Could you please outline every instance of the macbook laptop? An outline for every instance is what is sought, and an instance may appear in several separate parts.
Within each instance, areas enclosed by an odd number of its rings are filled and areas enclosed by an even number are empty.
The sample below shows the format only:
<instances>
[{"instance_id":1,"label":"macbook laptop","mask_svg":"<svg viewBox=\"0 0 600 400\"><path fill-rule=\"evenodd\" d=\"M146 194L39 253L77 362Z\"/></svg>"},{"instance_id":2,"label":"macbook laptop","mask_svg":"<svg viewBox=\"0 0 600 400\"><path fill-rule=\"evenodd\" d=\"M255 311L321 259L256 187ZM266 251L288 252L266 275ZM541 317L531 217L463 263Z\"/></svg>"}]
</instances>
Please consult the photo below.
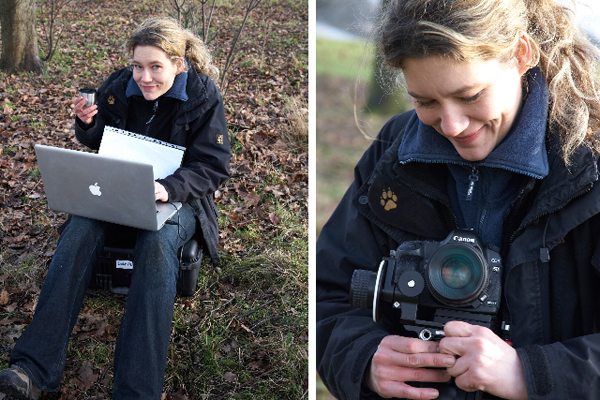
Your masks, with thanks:
<instances>
[{"instance_id":1,"label":"macbook laptop","mask_svg":"<svg viewBox=\"0 0 600 400\"><path fill-rule=\"evenodd\" d=\"M137 228L156 231L162 228L167 220L181 207L181 203L166 203L155 201L154 177L152 165L135 161L37 144L35 148L49 209Z\"/></svg>"}]
</instances>

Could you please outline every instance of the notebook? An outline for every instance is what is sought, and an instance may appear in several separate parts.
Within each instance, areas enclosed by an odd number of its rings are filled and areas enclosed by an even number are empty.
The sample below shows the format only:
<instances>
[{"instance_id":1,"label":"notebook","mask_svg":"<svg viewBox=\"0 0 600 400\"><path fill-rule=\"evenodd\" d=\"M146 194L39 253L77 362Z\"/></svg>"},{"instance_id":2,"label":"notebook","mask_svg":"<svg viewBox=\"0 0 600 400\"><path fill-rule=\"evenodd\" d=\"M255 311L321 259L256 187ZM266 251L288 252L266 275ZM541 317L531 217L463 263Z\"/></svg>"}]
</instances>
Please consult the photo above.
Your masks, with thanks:
<instances>
[{"instance_id":1,"label":"notebook","mask_svg":"<svg viewBox=\"0 0 600 400\"><path fill-rule=\"evenodd\" d=\"M140 162L152 164L154 169L154 180L164 178L174 172L181 165L185 149L184 147L179 146L146 136L109 126L105 126L98 154L115 157L134 160Z\"/></svg>"},{"instance_id":2,"label":"notebook","mask_svg":"<svg viewBox=\"0 0 600 400\"><path fill-rule=\"evenodd\" d=\"M48 203L50 209L127 226L156 231L162 228L167 220L181 207L181 203L166 203L155 201L154 174L152 165L137 161L36 144L35 150Z\"/></svg>"}]
</instances>

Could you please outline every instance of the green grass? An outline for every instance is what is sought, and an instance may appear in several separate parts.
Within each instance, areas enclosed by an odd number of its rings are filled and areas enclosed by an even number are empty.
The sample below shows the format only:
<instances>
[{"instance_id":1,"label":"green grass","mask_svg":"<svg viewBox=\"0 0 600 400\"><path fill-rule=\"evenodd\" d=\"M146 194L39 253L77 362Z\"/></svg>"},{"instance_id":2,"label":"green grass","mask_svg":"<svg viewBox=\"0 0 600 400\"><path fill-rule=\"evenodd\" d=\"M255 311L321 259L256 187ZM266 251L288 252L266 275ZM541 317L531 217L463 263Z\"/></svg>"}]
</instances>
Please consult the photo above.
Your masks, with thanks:
<instances>
[{"instance_id":1,"label":"green grass","mask_svg":"<svg viewBox=\"0 0 600 400\"><path fill-rule=\"evenodd\" d=\"M5 280L11 284L19 285L17 284L21 282L32 282L39 281L42 277L44 273L44 263L39 261L33 254L27 254L17 260L11 267L6 269L7 279Z\"/></svg>"},{"instance_id":2,"label":"green grass","mask_svg":"<svg viewBox=\"0 0 600 400\"><path fill-rule=\"evenodd\" d=\"M372 74L371 57L371 48L364 40L359 40L352 42L328 40L330 39L317 38L316 43L316 73L319 74L354 80L358 77L362 80L368 80Z\"/></svg>"},{"instance_id":3,"label":"green grass","mask_svg":"<svg viewBox=\"0 0 600 400\"><path fill-rule=\"evenodd\" d=\"M170 350L190 357L170 358L165 384L174 387L183 384L197 389L197 394L207 393L217 386L226 391L220 394L226 398L253 399L300 399L304 395L301 383L307 375L307 367L302 360L307 360L306 325L308 318L308 302L306 296L308 281L306 259L307 239L305 235L290 245L275 244L249 252L243 257L227 254L217 270L206 264L198 282L197 294L190 300L193 307L176 307L174 319L174 333ZM258 229L254 228L236 230L233 240L257 240ZM285 217L285 229L294 232L307 231L298 218ZM263 376L265 372L269 374L268 380Z\"/></svg>"}]
</instances>

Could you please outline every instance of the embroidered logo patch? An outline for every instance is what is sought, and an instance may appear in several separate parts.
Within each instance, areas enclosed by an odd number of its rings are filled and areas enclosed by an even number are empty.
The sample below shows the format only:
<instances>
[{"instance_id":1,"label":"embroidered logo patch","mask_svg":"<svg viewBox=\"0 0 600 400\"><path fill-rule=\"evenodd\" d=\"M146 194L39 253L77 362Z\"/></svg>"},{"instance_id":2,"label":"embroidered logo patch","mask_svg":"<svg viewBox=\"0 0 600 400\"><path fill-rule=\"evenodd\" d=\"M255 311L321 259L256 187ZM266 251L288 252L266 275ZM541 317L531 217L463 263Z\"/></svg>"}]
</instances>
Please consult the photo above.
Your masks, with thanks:
<instances>
[{"instance_id":1,"label":"embroidered logo patch","mask_svg":"<svg viewBox=\"0 0 600 400\"><path fill-rule=\"evenodd\" d=\"M110 105L114 105L115 103L115 98L113 96L109 96L108 100L107 100Z\"/></svg>"},{"instance_id":2,"label":"embroidered logo patch","mask_svg":"<svg viewBox=\"0 0 600 400\"><path fill-rule=\"evenodd\" d=\"M224 136L222 134L218 134L220 135L217 135L216 142L217 144L222 145L224 142Z\"/></svg>"},{"instance_id":3,"label":"embroidered logo patch","mask_svg":"<svg viewBox=\"0 0 600 400\"><path fill-rule=\"evenodd\" d=\"M381 205L384 207L385 211L389 211L397 207L397 197L394 192L393 192L388 188L386 191L384 188L380 201Z\"/></svg>"}]
</instances>

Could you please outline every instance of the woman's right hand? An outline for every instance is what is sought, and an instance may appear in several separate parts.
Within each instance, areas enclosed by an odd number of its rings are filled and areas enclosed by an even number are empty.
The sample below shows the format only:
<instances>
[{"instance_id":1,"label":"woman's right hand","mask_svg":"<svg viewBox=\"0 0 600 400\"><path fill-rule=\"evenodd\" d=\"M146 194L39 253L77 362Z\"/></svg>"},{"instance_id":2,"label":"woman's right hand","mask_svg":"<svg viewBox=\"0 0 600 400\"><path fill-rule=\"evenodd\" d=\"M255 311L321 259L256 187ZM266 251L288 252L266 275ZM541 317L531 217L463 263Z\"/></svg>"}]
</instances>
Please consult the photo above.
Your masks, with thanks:
<instances>
[{"instance_id":1,"label":"woman's right hand","mask_svg":"<svg viewBox=\"0 0 600 400\"><path fill-rule=\"evenodd\" d=\"M88 107L84 107L87 102L87 99L81 96L73 100L73 105L77 116L82 122L86 124L90 124L93 122L93 118L97 113L97 106L98 105L94 104Z\"/></svg>"},{"instance_id":2,"label":"woman's right hand","mask_svg":"<svg viewBox=\"0 0 600 400\"><path fill-rule=\"evenodd\" d=\"M451 377L445 369L453 366L456 360L454 356L439 353L438 343L433 341L426 341L419 339L390 335L383 339L372 359L367 379L369 388L383 397L388 398L395 397L413 399L432 399L439 396L438 390L431 388L416 388L409 385L404 382L448 382ZM444 369L431 369L426 367L436 367Z\"/></svg>"}]
</instances>

